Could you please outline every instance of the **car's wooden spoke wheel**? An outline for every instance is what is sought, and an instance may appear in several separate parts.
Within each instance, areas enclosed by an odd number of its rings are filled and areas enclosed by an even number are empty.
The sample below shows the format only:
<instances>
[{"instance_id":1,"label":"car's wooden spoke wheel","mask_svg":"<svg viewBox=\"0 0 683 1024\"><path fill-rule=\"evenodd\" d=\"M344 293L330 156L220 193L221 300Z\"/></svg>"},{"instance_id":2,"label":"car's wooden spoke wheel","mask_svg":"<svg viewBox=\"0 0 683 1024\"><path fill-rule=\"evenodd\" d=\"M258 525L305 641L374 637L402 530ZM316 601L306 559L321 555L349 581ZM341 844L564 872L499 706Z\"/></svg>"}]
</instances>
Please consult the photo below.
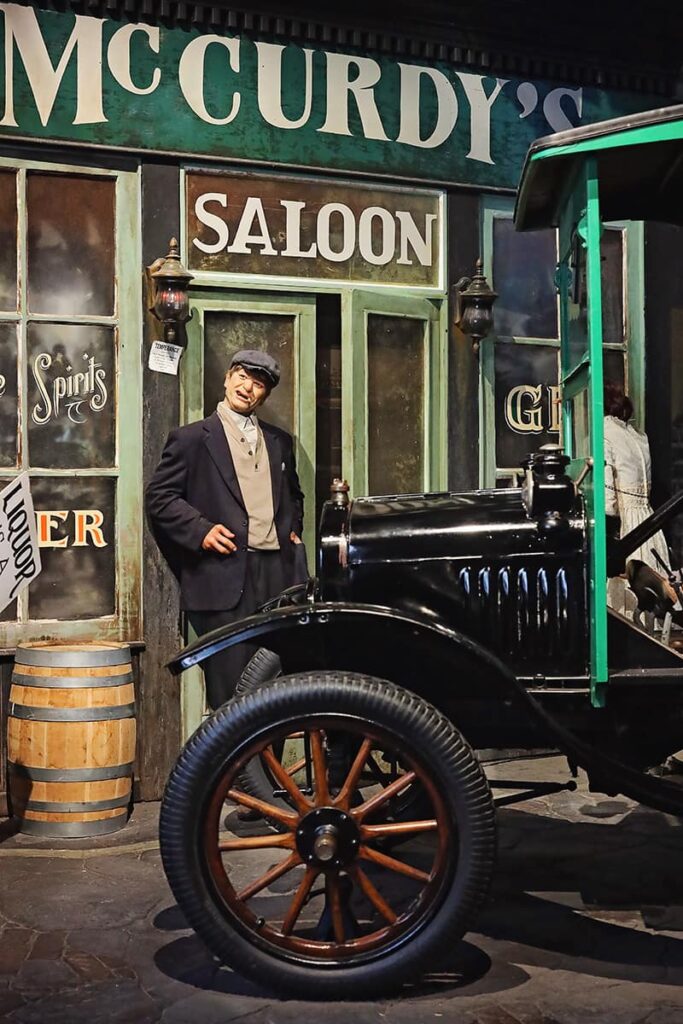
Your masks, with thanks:
<instances>
[{"instance_id":1,"label":"car's wooden spoke wheel","mask_svg":"<svg viewBox=\"0 0 683 1024\"><path fill-rule=\"evenodd\" d=\"M361 725L328 715L323 721L292 723L288 735L295 731L309 740L313 765L311 794L305 794L272 751L281 745L281 730L262 737L230 765L211 798L204 830L205 852L212 880L230 912L264 941L301 956L334 960L359 958L367 951L396 944L429 911L446 878L449 863L457 856L458 840L437 785L423 762L404 756L406 771L387 784L364 771L376 747L385 752L397 741L376 728L371 736L361 734ZM244 793L235 782L243 766L260 756L289 799L291 812ZM428 794L431 814L421 819L397 823L383 820L392 800L418 779ZM231 803L251 808L264 816L259 826L244 837L227 837L219 828ZM346 774L334 788L330 785L327 736L332 732L338 744L344 736L358 751ZM403 838L400 857L382 851L382 840ZM286 896L265 897L270 884L287 878ZM238 851L254 855L241 859L239 872L230 870L230 856ZM278 851L264 872L263 849ZM274 832L265 824L270 819L285 831Z\"/></svg>"},{"instance_id":2,"label":"car's wooden spoke wheel","mask_svg":"<svg viewBox=\"0 0 683 1024\"><path fill-rule=\"evenodd\" d=\"M160 821L161 852L169 883L184 914L217 957L266 987L315 998L362 998L389 991L414 978L456 947L487 891L495 849L493 807L485 776L467 744L449 721L423 700L386 682L352 674L327 672L288 676L226 705L204 723L181 754L165 792ZM250 794L242 787L246 767L255 762L265 766L284 797L275 801ZM296 734L308 752L302 763L282 764L282 742ZM409 818L395 818L396 801L412 788L420 791L419 812ZM247 807L261 814L259 821L238 824L233 809Z\"/></svg>"},{"instance_id":3,"label":"car's wooden spoke wheel","mask_svg":"<svg viewBox=\"0 0 683 1024\"><path fill-rule=\"evenodd\" d=\"M279 775L270 769L269 763L263 754L258 758L252 758L244 764L237 778L238 785L247 794L278 807L290 806L287 789L279 782ZM309 795L312 790L312 757L308 734L295 732L272 746L272 752L290 775L296 777L298 786ZM237 684L235 694L237 698L253 693L265 685L269 685L283 675L280 657L266 648L259 648L251 658ZM388 817L396 821L413 819L427 814L429 806L418 781L393 796L387 811ZM360 782L372 778L385 785L392 781L403 769L399 753L373 749L363 765ZM334 745L337 764L332 766L331 777L335 780L345 754L343 737L338 737ZM270 817L270 823L278 827L276 820ZM393 842L399 841L395 835Z\"/></svg>"}]
</instances>

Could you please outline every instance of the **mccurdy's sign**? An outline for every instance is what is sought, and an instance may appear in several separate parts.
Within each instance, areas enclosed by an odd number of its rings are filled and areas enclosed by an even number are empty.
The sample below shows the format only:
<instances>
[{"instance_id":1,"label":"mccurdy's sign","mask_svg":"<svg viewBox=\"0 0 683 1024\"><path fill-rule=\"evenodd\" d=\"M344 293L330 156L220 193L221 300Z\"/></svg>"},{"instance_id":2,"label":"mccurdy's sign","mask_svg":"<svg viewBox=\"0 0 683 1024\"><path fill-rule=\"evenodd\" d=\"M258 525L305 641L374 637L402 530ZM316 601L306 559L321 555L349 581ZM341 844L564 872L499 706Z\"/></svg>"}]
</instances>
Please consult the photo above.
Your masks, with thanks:
<instances>
[{"instance_id":1,"label":"mccurdy's sign","mask_svg":"<svg viewBox=\"0 0 683 1024\"><path fill-rule=\"evenodd\" d=\"M368 173L400 178L515 188L528 143L540 135L654 106L657 98L477 73L446 63L376 56L332 47L303 46L243 35L216 34L51 11L0 3L3 65L0 75L0 135L255 162Z\"/></svg>"}]
</instances>

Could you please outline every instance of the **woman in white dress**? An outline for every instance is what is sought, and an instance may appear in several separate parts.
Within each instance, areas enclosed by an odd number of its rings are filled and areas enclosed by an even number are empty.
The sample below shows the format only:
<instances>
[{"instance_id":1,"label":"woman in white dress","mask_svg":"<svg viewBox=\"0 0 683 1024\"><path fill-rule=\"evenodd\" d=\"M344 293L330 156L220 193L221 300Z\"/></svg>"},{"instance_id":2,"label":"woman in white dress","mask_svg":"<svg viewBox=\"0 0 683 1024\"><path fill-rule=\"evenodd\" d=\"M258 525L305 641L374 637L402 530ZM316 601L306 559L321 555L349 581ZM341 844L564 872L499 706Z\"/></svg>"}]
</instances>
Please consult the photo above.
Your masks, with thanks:
<instances>
[{"instance_id":1,"label":"woman in white dress","mask_svg":"<svg viewBox=\"0 0 683 1024\"><path fill-rule=\"evenodd\" d=\"M633 414L633 404L618 384L609 382L605 385L604 398L605 417L604 422L606 515L619 518L619 536L623 537L652 513L650 502L651 474L651 459L648 438L629 422ZM654 552L658 554L665 566L669 566L669 552L663 532L659 531L631 554L628 559L639 559L663 575L665 571L655 557ZM608 605L631 618L637 606L635 596L627 587L625 579L619 577L608 581Z\"/></svg>"}]
</instances>

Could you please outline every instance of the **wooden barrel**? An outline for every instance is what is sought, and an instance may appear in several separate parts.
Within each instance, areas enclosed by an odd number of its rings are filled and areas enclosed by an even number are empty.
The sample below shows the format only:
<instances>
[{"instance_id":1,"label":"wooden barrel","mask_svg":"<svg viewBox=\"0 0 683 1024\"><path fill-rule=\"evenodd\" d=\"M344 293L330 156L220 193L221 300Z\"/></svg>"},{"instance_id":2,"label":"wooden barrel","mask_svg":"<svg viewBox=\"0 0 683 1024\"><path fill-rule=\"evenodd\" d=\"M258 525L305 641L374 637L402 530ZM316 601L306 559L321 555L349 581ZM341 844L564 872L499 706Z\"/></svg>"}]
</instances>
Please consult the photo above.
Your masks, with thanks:
<instances>
[{"instance_id":1,"label":"wooden barrel","mask_svg":"<svg viewBox=\"0 0 683 1024\"><path fill-rule=\"evenodd\" d=\"M48 642L18 646L11 685L8 725L8 760L11 806L22 832L51 837L88 837L115 831L126 823L131 796L136 731L133 677L129 646L115 643L61 644Z\"/></svg>"}]
</instances>

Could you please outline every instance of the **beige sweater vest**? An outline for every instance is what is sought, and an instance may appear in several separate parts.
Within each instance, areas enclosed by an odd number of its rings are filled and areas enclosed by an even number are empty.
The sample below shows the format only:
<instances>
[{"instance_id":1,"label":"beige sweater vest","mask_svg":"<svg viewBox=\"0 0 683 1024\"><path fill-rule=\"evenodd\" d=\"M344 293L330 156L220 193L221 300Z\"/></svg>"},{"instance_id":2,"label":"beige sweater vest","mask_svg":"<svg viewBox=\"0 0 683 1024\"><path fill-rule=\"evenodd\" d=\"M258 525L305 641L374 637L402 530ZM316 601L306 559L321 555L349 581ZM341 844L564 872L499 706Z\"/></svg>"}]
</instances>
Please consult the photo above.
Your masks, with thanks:
<instances>
[{"instance_id":1,"label":"beige sweater vest","mask_svg":"<svg viewBox=\"0 0 683 1024\"><path fill-rule=\"evenodd\" d=\"M273 499L269 457L261 429L257 424L258 435L255 445L251 444L240 430L228 410L227 401L221 401L216 408L222 423L248 516L248 547L261 550L278 550L280 546L275 528Z\"/></svg>"}]
</instances>

